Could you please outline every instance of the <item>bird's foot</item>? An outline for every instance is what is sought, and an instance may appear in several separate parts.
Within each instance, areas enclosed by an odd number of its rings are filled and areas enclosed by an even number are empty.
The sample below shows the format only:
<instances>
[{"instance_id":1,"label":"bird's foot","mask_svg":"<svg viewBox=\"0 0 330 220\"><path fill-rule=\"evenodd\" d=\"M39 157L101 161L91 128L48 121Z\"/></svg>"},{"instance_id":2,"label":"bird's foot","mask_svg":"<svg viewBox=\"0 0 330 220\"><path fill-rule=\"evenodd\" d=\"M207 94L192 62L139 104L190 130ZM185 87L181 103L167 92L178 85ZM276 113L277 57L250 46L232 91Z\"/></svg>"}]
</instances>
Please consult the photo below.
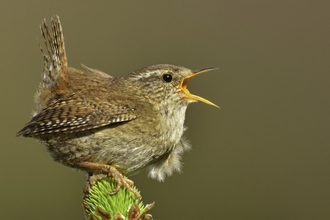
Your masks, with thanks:
<instances>
[{"instance_id":1,"label":"bird's foot","mask_svg":"<svg viewBox=\"0 0 330 220\"><path fill-rule=\"evenodd\" d=\"M90 162L80 162L78 165L82 167L94 170L99 170L107 174L95 174L89 177L89 185L92 186L96 181L107 177L111 177L114 178L117 184L116 188L111 192L110 191L110 195L116 194L120 189L121 186L125 187L128 191L132 192L135 195L136 199L140 200L141 199L141 195L140 194L137 190L132 188L134 184L134 182L128 178L118 171L118 170L115 166L103 164L99 164Z\"/></svg>"}]
</instances>

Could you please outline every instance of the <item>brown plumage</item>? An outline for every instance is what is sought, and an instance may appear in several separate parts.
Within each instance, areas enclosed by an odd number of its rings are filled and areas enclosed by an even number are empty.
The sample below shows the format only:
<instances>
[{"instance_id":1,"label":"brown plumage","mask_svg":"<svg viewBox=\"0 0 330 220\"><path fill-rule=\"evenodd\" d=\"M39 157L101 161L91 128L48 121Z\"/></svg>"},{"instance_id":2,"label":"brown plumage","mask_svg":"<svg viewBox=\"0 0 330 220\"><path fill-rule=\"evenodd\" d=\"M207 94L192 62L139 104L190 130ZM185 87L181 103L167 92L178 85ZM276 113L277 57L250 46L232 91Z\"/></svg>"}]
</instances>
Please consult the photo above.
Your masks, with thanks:
<instances>
[{"instance_id":1,"label":"brown plumage","mask_svg":"<svg viewBox=\"0 0 330 220\"><path fill-rule=\"evenodd\" d=\"M196 71L192 71L186 68L167 64L153 65L119 77L113 77L101 71L85 67L82 71L68 66L63 34L59 16L54 16L51 21L51 30L43 20L41 31L45 45L45 50L40 47L44 58L44 68L43 79L35 98L37 109L32 119L17 135L36 138L45 144L54 159L68 166L84 170L91 174L100 173L104 166L117 168L121 174L131 174L145 168L149 170L149 176L160 181L173 172L180 170L181 164L180 159L183 152L190 148L183 137L185 112L189 103L200 101L216 106L214 104L200 97L190 94L186 86L187 80L200 73L215 69L209 68Z\"/></svg>"}]
</instances>

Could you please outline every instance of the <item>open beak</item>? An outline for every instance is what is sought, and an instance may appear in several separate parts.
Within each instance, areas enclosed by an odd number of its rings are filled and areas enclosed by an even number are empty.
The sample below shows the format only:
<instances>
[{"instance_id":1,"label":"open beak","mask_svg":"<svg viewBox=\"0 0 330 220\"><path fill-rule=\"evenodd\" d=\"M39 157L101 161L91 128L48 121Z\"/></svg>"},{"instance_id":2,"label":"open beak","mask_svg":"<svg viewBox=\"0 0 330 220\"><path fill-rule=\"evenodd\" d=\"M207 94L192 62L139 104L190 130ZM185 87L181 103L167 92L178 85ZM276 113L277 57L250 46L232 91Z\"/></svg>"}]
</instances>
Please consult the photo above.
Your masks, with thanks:
<instances>
[{"instance_id":1,"label":"open beak","mask_svg":"<svg viewBox=\"0 0 330 220\"><path fill-rule=\"evenodd\" d=\"M182 80L179 87L186 96L185 98L188 99L193 100L200 101L206 104L219 108L217 105L201 97L191 94L187 88L187 84L188 80L192 78L201 73L202 73L218 69L217 67L213 67L209 68L206 68L193 71L191 72L193 73Z\"/></svg>"}]
</instances>

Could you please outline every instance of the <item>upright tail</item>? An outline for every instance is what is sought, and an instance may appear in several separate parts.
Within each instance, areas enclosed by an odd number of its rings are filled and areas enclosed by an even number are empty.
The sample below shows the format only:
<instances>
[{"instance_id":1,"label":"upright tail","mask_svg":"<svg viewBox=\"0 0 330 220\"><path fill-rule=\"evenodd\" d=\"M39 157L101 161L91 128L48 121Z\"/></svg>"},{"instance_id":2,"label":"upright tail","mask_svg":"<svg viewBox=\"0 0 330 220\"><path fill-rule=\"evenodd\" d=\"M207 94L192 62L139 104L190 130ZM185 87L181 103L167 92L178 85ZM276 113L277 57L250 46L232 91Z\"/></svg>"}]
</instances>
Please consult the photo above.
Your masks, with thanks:
<instances>
[{"instance_id":1,"label":"upright tail","mask_svg":"<svg viewBox=\"0 0 330 220\"><path fill-rule=\"evenodd\" d=\"M40 45L40 49L43 55L44 61L44 70L43 77L42 88L49 88L56 83L60 75L68 66L63 34L62 28L59 16L56 15L51 18L51 28L49 28L47 24L45 18L40 27L41 33L43 37L46 50L45 52Z\"/></svg>"}]
</instances>

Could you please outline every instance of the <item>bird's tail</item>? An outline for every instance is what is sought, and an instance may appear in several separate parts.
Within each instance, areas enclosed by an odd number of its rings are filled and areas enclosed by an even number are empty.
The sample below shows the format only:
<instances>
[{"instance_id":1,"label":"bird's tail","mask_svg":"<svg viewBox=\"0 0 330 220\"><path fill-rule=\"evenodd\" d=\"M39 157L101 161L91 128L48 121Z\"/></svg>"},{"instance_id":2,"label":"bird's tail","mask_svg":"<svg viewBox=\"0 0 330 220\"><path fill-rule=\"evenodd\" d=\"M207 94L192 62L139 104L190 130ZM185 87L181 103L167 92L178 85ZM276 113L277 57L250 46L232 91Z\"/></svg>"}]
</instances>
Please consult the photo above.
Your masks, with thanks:
<instances>
[{"instance_id":1,"label":"bird's tail","mask_svg":"<svg viewBox=\"0 0 330 220\"><path fill-rule=\"evenodd\" d=\"M61 23L59 17L56 15L51 18L51 27L47 26L45 18L40 27L41 33L43 37L46 51L40 46L40 49L43 55L44 61L44 68L43 77L42 88L49 88L53 86L57 81L61 74L64 73L68 66L63 34Z\"/></svg>"}]
</instances>

